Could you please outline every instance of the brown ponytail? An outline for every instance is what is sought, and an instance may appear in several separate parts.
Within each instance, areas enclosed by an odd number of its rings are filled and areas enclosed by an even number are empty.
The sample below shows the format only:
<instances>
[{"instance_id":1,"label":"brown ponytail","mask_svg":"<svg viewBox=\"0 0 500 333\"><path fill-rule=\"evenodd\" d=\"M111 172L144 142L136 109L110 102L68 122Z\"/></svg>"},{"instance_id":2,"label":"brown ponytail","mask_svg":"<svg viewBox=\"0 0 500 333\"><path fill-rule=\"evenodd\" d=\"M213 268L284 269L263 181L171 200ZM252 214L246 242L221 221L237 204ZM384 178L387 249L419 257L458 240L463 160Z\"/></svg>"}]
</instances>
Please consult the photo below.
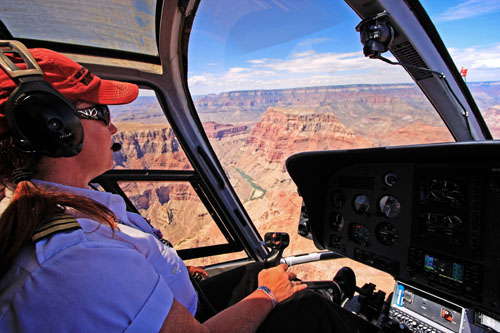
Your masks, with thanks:
<instances>
[{"instance_id":1,"label":"brown ponytail","mask_svg":"<svg viewBox=\"0 0 500 333\"><path fill-rule=\"evenodd\" d=\"M62 192L45 187L39 186L27 180L21 181L15 186L12 181L12 172L20 168L35 171L36 165L41 157L33 154L27 154L17 151L13 145L12 138L0 140L0 175L3 179L4 185L15 189L11 202L0 217L0 279L7 272L21 249L32 242L31 238L36 230L55 214L64 212L65 208L72 208L101 223L109 225L112 229L116 228L115 215L106 207L92 199L73 194Z\"/></svg>"}]
</instances>

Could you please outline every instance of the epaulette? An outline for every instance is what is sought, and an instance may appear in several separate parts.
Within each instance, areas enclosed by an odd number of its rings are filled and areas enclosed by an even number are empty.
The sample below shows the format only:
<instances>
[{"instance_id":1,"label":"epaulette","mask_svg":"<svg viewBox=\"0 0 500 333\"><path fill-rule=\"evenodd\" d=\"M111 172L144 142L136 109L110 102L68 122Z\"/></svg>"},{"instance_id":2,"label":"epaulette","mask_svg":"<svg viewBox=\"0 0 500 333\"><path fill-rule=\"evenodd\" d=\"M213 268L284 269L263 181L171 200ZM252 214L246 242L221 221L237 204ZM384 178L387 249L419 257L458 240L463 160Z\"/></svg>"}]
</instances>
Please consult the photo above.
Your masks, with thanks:
<instances>
[{"instance_id":1,"label":"epaulette","mask_svg":"<svg viewBox=\"0 0 500 333\"><path fill-rule=\"evenodd\" d=\"M81 227L73 215L67 214L56 214L37 229L32 237L32 241L35 242L43 238L51 235L58 232L67 231L77 229L81 229Z\"/></svg>"}]
</instances>

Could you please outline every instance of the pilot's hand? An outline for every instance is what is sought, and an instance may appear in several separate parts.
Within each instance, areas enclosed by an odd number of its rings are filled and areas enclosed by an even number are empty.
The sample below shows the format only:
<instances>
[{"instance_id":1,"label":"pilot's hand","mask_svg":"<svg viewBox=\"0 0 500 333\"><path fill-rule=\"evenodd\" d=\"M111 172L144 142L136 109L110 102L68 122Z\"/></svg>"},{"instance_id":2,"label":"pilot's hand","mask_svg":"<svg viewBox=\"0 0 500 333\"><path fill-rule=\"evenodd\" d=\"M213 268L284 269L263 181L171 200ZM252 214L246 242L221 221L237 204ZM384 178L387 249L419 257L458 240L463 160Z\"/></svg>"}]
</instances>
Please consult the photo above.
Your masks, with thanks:
<instances>
[{"instance_id":1,"label":"pilot's hand","mask_svg":"<svg viewBox=\"0 0 500 333\"><path fill-rule=\"evenodd\" d=\"M308 287L299 281L291 281L296 278L296 274L292 272L287 272L288 266L285 264L280 264L280 265L267 269L260 271L258 278L259 286L265 286L269 288L275 296L277 301L281 302L285 300L290 297L297 292Z\"/></svg>"},{"instance_id":2,"label":"pilot's hand","mask_svg":"<svg viewBox=\"0 0 500 333\"><path fill-rule=\"evenodd\" d=\"M188 271L191 276L196 277L194 276L199 275L206 277L208 277L208 273L204 270L204 267L196 266L187 266Z\"/></svg>"}]
</instances>

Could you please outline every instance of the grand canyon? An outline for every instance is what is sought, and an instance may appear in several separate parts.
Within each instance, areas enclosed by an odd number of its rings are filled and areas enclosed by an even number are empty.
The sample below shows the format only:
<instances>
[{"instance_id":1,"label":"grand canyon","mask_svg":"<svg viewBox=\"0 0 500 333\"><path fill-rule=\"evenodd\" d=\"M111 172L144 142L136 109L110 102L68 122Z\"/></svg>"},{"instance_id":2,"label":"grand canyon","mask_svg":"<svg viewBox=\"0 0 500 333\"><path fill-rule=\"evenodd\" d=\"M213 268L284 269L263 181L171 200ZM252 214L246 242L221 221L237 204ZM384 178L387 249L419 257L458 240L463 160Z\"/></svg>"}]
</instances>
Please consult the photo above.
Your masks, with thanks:
<instances>
[{"instance_id":1,"label":"grand canyon","mask_svg":"<svg viewBox=\"0 0 500 333\"><path fill-rule=\"evenodd\" d=\"M405 84L387 85L354 85L271 90L238 91L194 97L196 108L206 133L225 171L241 201L261 234L270 231L284 231L290 233L291 241L285 255L299 254L317 251L312 242L299 236L297 232L301 203L296 187L286 171L285 161L292 154L303 151L349 149L378 146L449 142L454 140L437 113L415 85ZM225 239L211 218L189 183L169 183L131 182L120 184L144 217L150 220L179 249L226 243ZM133 104L113 109L113 118L119 129L114 139L123 144L123 149L115 154L116 168L188 170L192 168L180 145L157 104L156 97L141 97ZM390 292L393 282L391 276L346 259L319 263L311 267L292 267L303 279L330 279L340 266L349 265L356 271L360 285L366 282L375 282L379 289ZM500 136L500 81L468 84L494 136ZM226 260L244 257L244 252L189 261L189 263L203 266Z\"/></svg>"}]
</instances>

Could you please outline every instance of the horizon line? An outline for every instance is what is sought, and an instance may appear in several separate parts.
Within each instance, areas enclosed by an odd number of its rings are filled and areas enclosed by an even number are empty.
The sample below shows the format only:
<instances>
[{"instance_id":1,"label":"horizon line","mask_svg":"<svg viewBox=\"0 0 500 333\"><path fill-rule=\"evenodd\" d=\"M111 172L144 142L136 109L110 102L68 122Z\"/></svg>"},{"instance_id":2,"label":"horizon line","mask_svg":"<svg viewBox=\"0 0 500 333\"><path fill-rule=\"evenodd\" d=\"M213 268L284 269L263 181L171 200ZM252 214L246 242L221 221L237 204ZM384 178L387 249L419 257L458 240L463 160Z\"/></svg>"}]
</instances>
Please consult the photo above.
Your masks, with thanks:
<instances>
[{"instance_id":1,"label":"horizon line","mask_svg":"<svg viewBox=\"0 0 500 333\"><path fill-rule=\"evenodd\" d=\"M376 83L372 84L368 83L366 84L362 83L354 84L329 85L313 86L305 86L289 88L284 88L264 89L266 88L258 89L250 89L236 90L224 91L216 93L196 94L191 94L192 97L199 97L213 95L217 95L229 93L249 92L254 91L268 91L291 90L298 89L317 88L340 87L370 86L386 86L405 85L418 86L413 82L409 82L405 83L384 83L378 84ZM468 84L495 83L500 83L500 80L491 80L489 81L470 81L464 83Z\"/></svg>"}]
</instances>

